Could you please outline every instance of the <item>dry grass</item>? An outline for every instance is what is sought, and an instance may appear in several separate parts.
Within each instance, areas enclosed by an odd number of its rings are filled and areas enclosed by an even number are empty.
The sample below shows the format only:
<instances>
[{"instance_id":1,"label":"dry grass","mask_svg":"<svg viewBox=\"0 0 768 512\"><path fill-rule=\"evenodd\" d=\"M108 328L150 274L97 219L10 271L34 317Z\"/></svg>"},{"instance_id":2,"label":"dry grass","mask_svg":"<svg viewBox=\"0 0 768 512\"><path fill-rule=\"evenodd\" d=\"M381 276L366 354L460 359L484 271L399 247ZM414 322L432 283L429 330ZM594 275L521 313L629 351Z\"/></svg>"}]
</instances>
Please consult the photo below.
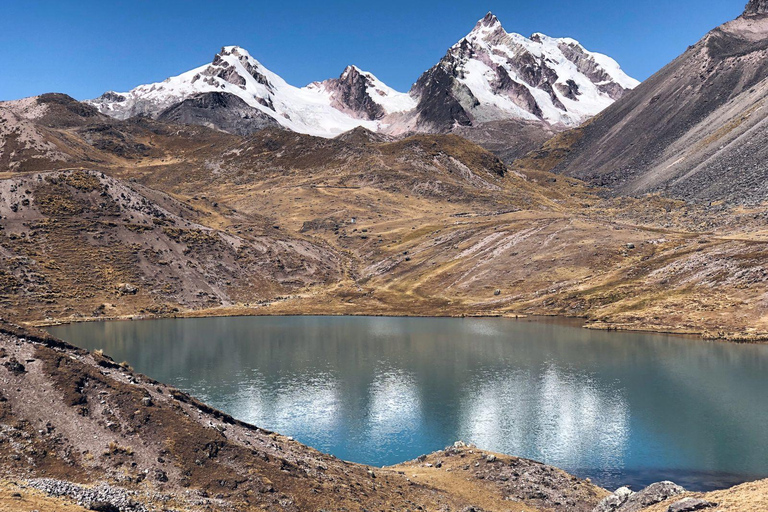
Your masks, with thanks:
<instances>
[{"instance_id":1,"label":"dry grass","mask_svg":"<svg viewBox=\"0 0 768 512\"><path fill-rule=\"evenodd\" d=\"M8 481L0 480L0 512L84 512L87 510L64 499L50 497L39 491L22 487L17 484Z\"/></svg>"}]
</instances>

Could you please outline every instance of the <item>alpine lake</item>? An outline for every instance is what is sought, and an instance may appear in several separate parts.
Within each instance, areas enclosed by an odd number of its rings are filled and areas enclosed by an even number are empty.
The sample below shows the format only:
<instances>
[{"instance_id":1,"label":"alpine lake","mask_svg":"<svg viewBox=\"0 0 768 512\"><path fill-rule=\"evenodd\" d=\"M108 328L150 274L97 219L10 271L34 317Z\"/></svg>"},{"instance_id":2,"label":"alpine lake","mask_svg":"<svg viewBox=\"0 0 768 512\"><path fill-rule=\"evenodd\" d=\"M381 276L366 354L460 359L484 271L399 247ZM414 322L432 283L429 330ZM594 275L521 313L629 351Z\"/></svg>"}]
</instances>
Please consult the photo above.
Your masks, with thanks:
<instances>
[{"instance_id":1,"label":"alpine lake","mask_svg":"<svg viewBox=\"0 0 768 512\"><path fill-rule=\"evenodd\" d=\"M692 490L710 490L768 476L768 346L715 343L680 336L592 331L570 322L537 319L336 317L240 317L87 323L50 327L50 333L84 349L100 349L119 362L128 361L137 371L185 391L236 418L287 436L342 459L377 466L402 462L462 440L483 449L537 460L558 467L610 489L627 484L636 489L659 480L671 480Z\"/></svg>"}]
</instances>

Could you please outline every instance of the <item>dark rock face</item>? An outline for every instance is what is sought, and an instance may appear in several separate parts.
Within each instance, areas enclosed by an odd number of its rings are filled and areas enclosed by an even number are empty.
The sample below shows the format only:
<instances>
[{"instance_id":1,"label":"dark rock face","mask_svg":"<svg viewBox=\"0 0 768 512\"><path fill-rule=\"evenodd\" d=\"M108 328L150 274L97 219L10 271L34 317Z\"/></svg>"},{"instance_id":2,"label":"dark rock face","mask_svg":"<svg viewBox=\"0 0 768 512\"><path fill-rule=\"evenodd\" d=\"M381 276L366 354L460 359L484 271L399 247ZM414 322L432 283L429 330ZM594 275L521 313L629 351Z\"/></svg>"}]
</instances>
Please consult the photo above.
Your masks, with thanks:
<instances>
[{"instance_id":1,"label":"dark rock face","mask_svg":"<svg viewBox=\"0 0 768 512\"><path fill-rule=\"evenodd\" d=\"M120 103L126 100L125 96L111 91L110 91L101 95L97 100L102 100L104 101Z\"/></svg>"},{"instance_id":2,"label":"dark rock face","mask_svg":"<svg viewBox=\"0 0 768 512\"><path fill-rule=\"evenodd\" d=\"M582 47L578 45L561 43L558 46L568 60L575 64L579 72L588 77L593 83L598 84L598 89L603 92L609 95L612 99L617 100L629 91L613 81L609 74L602 68L597 63L592 57L585 53Z\"/></svg>"},{"instance_id":3,"label":"dark rock face","mask_svg":"<svg viewBox=\"0 0 768 512\"><path fill-rule=\"evenodd\" d=\"M717 28L662 70L608 108L583 129L583 135L566 158L553 170L611 189L614 194L638 195L658 193L677 198L706 202L723 200L730 204L755 204L768 200L768 114L762 106L768 95L768 16L744 16ZM768 1L760 0L750 4L752 12L760 12Z\"/></svg>"},{"instance_id":4,"label":"dark rock face","mask_svg":"<svg viewBox=\"0 0 768 512\"><path fill-rule=\"evenodd\" d=\"M744 15L757 15L768 14L768 0L750 0L746 8Z\"/></svg>"},{"instance_id":5,"label":"dark rock face","mask_svg":"<svg viewBox=\"0 0 768 512\"><path fill-rule=\"evenodd\" d=\"M581 93L578 85L574 80L570 79L564 84L557 84L560 91L565 97L569 99L576 100Z\"/></svg>"},{"instance_id":6,"label":"dark rock face","mask_svg":"<svg viewBox=\"0 0 768 512\"><path fill-rule=\"evenodd\" d=\"M229 48L224 47L215 57L210 67L207 68L204 73L209 76L217 76L233 84L244 88L246 82L244 78L240 76L236 69L228 64L222 57L233 55L238 58L238 60L248 73L259 83L266 86L269 89L273 89L267 78L249 61L248 56L240 54L237 48Z\"/></svg>"},{"instance_id":7,"label":"dark rock face","mask_svg":"<svg viewBox=\"0 0 768 512\"><path fill-rule=\"evenodd\" d=\"M454 126L472 126L472 121L468 113L457 96L463 96L474 105L479 105L479 102L466 87L455 81L457 71L450 59L446 57L436 66L421 76L414 86L413 91L420 99L417 107L418 115L417 126L421 129L425 129L440 132L450 131Z\"/></svg>"},{"instance_id":8,"label":"dark rock face","mask_svg":"<svg viewBox=\"0 0 768 512\"><path fill-rule=\"evenodd\" d=\"M231 94L225 93L201 93L168 108L158 116L158 120L182 124L189 124L213 127L220 130L240 135L248 135L269 127L275 127L279 126L276 120L259 110L248 105L241 99Z\"/></svg>"},{"instance_id":9,"label":"dark rock face","mask_svg":"<svg viewBox=\"0 0 768 512\"><path fill-rule=\"evenodd\" d=\"M677 502L676 502L669 506L668 512L694 512L713 508L718 506L718 504L701 499L691 498L686 498Z\"/></svg>"},{"instance_id":10,"label":"dark rock face","mask_svg":"<svg viewBox=\"0 0 768 512\"><path fill-rule=\"evenodd\" d=\"M498 93L505 92L518 106L540 118L543 116L542 110L536 101L533 95L528 88L512 79L504 68L499 67L496 71L498 77L494 87L494 92Z\"/></svg>"},{"instance_id":11,"label":"dark rock face","mask_svg":"<svg viewBox=\"0 0 768 512\"><path fill-rule=\"evenodd\" d=\"M327 80L324 84L326 89L332 92L333 106L338 109L362 119L373 120L380 119L386 115L384 108L373 100L368 92L371 78L354 66L349 66L338 79Z\"/></svg>"}]
</instances>

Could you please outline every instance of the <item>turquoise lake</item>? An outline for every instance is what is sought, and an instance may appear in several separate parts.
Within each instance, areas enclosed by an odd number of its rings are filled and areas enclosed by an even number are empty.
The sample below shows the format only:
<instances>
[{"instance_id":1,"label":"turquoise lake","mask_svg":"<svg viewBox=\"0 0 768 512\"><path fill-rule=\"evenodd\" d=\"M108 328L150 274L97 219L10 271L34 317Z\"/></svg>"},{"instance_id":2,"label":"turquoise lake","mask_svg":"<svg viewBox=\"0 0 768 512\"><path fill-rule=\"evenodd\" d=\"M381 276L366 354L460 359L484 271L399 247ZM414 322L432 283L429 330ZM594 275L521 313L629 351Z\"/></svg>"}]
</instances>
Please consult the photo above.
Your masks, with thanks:
<instances>
[{"instance_id":1,"label":"turquoise lake","mask_svg":"<svg viewBox=\"0 0 768 512\"><path fill-rule=\"evenodd\" d=\"M707 490L768 476L768 346L708 343L701 340L662 335L590 331L567 323L528 320L348 317L242 317L75 324L50 328L51 333L82 348L103 350L117 361L128 361L137 371L186 391L237 418L292 437L308 445L347 460L379 466L405 461L464 439L484 449L539 460L611 488L628 483L635 488L667 478L693 490Z\"/></svg>"}]
</instances>

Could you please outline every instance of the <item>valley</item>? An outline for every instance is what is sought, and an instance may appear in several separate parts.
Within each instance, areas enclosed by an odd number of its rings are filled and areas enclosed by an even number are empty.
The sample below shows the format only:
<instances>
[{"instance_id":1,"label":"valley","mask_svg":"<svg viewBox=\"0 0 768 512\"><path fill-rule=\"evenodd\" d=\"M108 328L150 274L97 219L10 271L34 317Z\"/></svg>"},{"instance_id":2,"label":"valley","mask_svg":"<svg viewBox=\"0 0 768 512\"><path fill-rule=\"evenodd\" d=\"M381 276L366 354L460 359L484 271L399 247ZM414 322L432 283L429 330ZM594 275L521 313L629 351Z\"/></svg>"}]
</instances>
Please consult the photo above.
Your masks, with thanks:
<instances>
[{"instance_id":1,"label":"valley","mask_svg":"<svg viewBox=\"0 0 768 512\"><path fill-rule=\"evenodd\" d=\"M690 333L737 340L758 340L767 332L764 291L767 233L761 208L698 205L657 196L642 199L609 197L580 181L521 165L506 166L496 155L454 135L417 135L393 142L361 128L334 140L269 129L244 138L199 127L181 127L149 120L116 121L61 95L39 98L48 111L43 117L25 121L59 154L46 165L63 171L33 171L48 154L30 145L40 160L19 151L13 176L6 179L0 197L6 314L15 319L47 323L76 320L174 315L315 314L440 315L559 315L585 318L591 327ZM68 282L83 283L88 292L63 286ZM137 291L127 294L119 290L124 283ZM16 103L5 108L17 113Z\"/></svg>"},{"instance_id":2,"label":"valley","mask_svg":"<svg viewBox=\"0 0 768 512\"><path fill-rule=\"evenodd\" d=\"M296 88L239 46L223 46L209 63L164 80L80 101L58 91L0 103L0 511L198 512L254 510L293 511L628 512L767 511L768 480L721 488L764 477L761 386L768 329L767 99L768 95L768 3L751 0L740 16L714 29L642 84L625 73L614 58L588 50L573 38L509 33L491 12L402 93L353 64L336 77ZM558 464L577 476L540 462L489 451L454 438ZM263 428L309 427L305 442ZM376 431L377 420L411 427ZM147 345L136 348L133 330L155 329L140 336ZM661 478L680 478L694 493ZM359 417L368 428L353 435ZM514 435L529 429L524 443Z\"/></svg>"}]
</instances>

